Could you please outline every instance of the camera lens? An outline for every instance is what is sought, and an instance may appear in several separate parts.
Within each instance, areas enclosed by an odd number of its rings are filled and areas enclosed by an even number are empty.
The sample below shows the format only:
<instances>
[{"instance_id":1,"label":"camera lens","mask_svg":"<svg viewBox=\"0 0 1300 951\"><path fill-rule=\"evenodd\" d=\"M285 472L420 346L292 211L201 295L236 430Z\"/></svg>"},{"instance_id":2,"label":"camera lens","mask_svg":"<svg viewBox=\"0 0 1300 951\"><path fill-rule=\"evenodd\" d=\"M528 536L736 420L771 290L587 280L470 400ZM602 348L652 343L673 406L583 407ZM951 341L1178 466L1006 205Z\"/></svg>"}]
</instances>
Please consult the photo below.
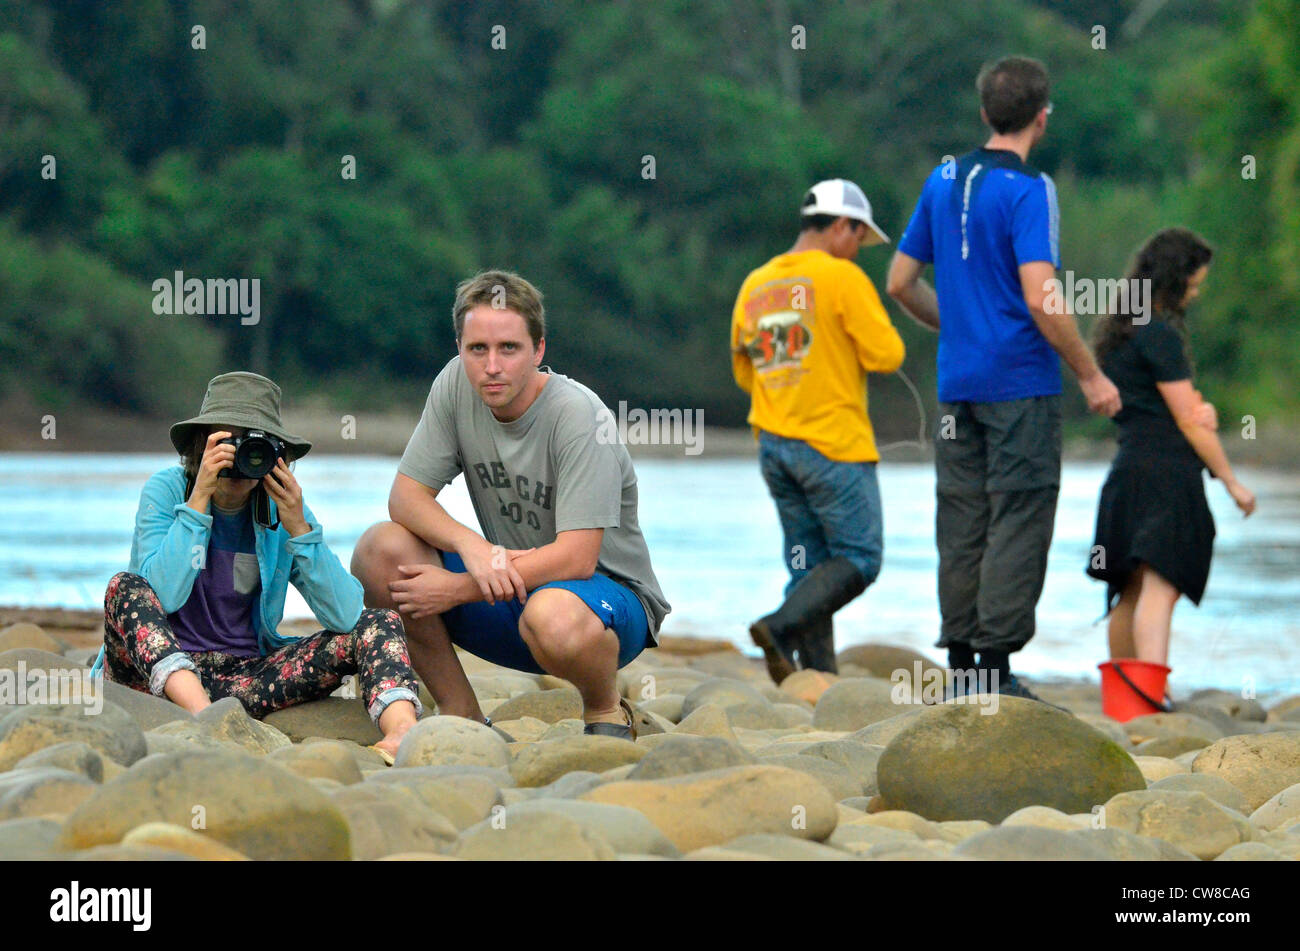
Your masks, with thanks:
<instances>
[{"instance_id":1,"label":"camera lens","mask_svg":"<svg viewBox=\"0 0 1300 951\"><path fill-rule=\"evenodd\" d=\"M266 475L274 466L278 453L270 441L264 436L251 434L245 438L236 451L235 466L244 478L259 479Z\"/></svg>"}]
</instances>

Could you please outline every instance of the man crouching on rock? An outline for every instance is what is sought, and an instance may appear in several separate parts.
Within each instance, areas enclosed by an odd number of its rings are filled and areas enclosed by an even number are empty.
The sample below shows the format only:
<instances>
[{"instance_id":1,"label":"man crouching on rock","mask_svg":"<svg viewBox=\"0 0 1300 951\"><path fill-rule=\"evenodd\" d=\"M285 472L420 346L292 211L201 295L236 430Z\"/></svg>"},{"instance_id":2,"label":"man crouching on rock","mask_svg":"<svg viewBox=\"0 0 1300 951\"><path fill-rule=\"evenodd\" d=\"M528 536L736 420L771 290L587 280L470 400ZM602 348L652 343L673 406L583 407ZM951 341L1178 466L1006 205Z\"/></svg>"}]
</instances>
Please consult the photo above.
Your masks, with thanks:
<instances>
[{"instance_id":1,"label":"man crouching on rock","mask_svg":"<svg viewBox=\"0 0 1300 951\"><path fill-rule=\"evenodd\" d=\"M356 545L351 571L363 582L367 606L397 608L403 616L414 668L430 689L440 712L486 722L452 645L492 662L521 671L552 674L572 682L583 696L586 733L635 738L632 710L616 690L616 672L654 642L669 606L659 588L637 520L637 482L627 448L606 436L609 411L593 392L570 378L539 368L545 351L544 312L540 292L517 274L490 270L460 284L452 312L458 352L434 380L420 421L405 450L389 498L390 521L371 526ZM440 490L463 472L483 536L453 519L436 499Z\"/></svg>"}]
</instances>

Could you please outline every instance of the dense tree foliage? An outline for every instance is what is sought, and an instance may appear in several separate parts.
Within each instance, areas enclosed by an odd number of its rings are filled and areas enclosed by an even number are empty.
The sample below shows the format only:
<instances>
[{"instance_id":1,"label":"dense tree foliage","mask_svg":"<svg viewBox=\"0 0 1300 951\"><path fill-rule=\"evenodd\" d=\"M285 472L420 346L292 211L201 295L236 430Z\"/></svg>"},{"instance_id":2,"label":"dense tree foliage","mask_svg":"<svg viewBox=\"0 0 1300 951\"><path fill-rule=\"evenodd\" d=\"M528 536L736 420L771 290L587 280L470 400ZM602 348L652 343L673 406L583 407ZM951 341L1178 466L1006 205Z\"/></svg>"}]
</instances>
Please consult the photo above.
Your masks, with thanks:
<instances>
[{"instance_id":1,"label":"dense tree foliage","mask_svg":"<svg viewBox=\"0 0 1300 951\"><path fill-rule=\"evenodd\" d=\"M734 295L746 272L792 243L800 194L816 178L845 175L865 186L884 229L897 239L930 167L983 141L972 80L983 62L1014 51L1043 58L1054 74L1052 127L1034 161L1058 179L1065 265L1084 277L1119 276L1133 248L1154 229L1180 223L1200 230L1217 249L1216 265L1192 324L1200 381L1227 417L1294 415L1300 347L1290 329L1300 286L1300 0L980 0L964 3L689 0L494 3L465 0L0 0L0 397L24 387L45 401L87 401L155 415L188 408L208 375L234 366L261 370L321 396L374 405L414 396L453 350L449 310L456 282L486 265L518 269L546 292L550 325L548 363L591 384L610 402L704 408L709 422L739 424L746 402L730 381L725 332ZM259 278L262 320L251 327L229 316L156 316L150 285L177 272L199 278ZM885 433L914 433L916 413L900 381L873 383L873 415ZM932 404L934 339L892 310L910 348L905 371ZM882 286L890 248L865 251L859 263Z\"/></svg>"}]
</instances>

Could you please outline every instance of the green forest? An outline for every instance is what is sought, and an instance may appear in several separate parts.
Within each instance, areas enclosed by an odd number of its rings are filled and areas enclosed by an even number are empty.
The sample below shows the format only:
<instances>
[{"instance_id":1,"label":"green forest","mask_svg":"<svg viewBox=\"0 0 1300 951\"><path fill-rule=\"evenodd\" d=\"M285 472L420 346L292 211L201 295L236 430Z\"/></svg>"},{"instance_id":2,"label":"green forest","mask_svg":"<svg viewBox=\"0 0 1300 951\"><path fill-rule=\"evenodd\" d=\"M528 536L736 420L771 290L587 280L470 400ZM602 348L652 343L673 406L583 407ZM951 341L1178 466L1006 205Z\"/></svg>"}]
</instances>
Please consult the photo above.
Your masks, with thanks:
<instances>
[{"instance_id":1,"label":"green forest","mask_svg":"<svg viewBox=\"0 0 1300 951\"><path fill-rule=\"evenodd\" d=\"M1063 266L1090 278L1119 277L1137 244L1157 228L1181 224L1201 232L1217 250L1209 280L1188 320L1199 385L1228 422L1250 413L1265 427L1298 417L1300 282L1300 0L990 0L830 2L791 0L526 0L510 3L444 0L0 0L0 397L56 408L92 405L151 418L191 412L208 377L228 369L255 369L314 399L363 410L418 403L453 348L450 312L456 282L489 265L520 271L544 291L549 319L547 364L590 385L611 405L703 407L707 424L742 425L748 402L729 377L728 317L745 273L793 243L802 192L819 178L848 177L864 186L881 226L897 241L930 168L983 142L974 79L982 63L1013 52L1041 58L1052 72L1054 114L1032 162L1055 177L1061 206ZM152 283L177 271L200 278L258 278L261 320L154 313ZM902 380L872 379L872 416L883 435L916 433L916 409ZM933 406L935 339L888 302L909 350L903 370ZM1104 434L1109 424L1088 414L1067 373L1074 432ZM882 291L892 246L864 250L857 261Z\"/></svg>"}]
</instances>

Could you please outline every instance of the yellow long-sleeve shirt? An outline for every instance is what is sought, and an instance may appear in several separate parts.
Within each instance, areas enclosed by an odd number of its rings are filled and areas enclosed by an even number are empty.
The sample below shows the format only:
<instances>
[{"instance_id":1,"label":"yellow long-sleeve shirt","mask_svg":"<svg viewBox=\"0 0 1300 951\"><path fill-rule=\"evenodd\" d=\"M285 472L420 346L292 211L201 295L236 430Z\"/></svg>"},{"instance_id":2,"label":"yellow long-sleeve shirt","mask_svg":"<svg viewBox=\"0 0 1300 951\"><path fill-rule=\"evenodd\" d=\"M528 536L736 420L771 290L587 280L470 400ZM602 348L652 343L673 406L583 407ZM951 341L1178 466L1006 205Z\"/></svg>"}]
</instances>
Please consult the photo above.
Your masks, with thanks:
<instances>
[{"instance_id":1,"label":"yellow long-sleeve shirt","mask_svg":"<svg viewBox=\"0 0 1300 951\"><path fill-rule=\"evenodd\" d=\"M753 396L748 421L757 430L804 441L829 458L843 462L878 461L879 455L867 409L866 372L896 372L904 358L904 345L870 280L856 264L816 249L777 256L748 275L740 290L733 312L731 335L734 375L738 385Z\"/></svg>"}]
</instances>

